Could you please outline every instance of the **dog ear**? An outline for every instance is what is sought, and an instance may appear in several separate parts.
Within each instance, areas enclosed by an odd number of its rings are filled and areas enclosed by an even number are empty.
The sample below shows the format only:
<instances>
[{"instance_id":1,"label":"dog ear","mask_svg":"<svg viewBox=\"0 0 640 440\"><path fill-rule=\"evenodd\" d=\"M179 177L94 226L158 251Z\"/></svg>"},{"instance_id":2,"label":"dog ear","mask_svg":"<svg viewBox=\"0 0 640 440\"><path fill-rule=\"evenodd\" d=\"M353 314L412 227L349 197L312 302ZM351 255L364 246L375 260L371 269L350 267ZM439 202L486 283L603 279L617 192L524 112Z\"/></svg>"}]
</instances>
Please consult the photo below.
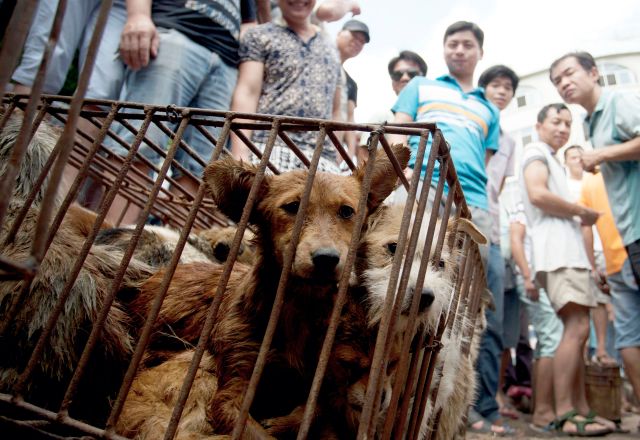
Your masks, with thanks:
<instances>
[{"instance_id":1,"label":"dog ear","mask_svg":"<svg viewBox=\"0 0 640 440\"><path fill-rule=\"evenodd\" d=\"M447 228L449 234L452 230L455 225L459 230L468 234L475 243L483 245L487 243L487 239L485 236L477 227L473 222L465 218L460 218L456 220L455 219L449 220Z\"/></svg>"},{"instance_id":2,"label":"dog ear","mask_svg":"<svg viewBox=\"0 0 640 440\"><path fill-rule=\"evenodd\" d=\"M384 151L380 151L377 155L373 168L371 186L368 198L368 207L370 213L377 208L391 193L395 189L398 179L397 175L391 162ZM408 164L410 156L410 150L405 145L399 144L393 144L391 149L403 170ZM366 166L366 161L355 171L354 176L361 181L364 177Z\"/></svg>"},{"instance_id":3,"label":"dog ear","mask_svg":"<svg viewBox=\"0 0 640 440\"><path fill-rule=\"evenodd\" d=\"M204 172L204 180L214 201L221 212L235 222L239 222L251 188L252 184L257 172L257 167L242 161L238 161L229 156L227 156L208 165ZM262 198L260 195L265 193L269 184L269 176L265 175L260 190L258 201ZM255 220L252 215L249 220L254 222Z\"/></svg>"}]
</instances>

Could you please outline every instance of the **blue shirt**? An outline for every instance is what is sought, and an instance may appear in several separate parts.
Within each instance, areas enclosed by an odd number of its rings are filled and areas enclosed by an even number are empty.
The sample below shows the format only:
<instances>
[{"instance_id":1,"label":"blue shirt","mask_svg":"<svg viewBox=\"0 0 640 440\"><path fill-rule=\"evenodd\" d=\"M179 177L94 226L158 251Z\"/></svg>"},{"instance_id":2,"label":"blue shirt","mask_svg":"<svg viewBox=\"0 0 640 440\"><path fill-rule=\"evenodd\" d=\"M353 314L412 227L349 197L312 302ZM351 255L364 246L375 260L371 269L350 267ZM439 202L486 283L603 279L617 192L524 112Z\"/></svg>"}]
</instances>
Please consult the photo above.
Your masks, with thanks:
<instances>
[{"instance_id":1,"label":"blue shirt","mask_svg":"<svg viewBox=\"0 0 640 440\"><path fill-rule=\"evenodd\" d=\"M593 112L586 120L589 130L590 139L594 148L598 149L626 142L640 136L640 93L620 90L616 91L604 89ZM640 239L640 161L636 160L602 162L600 168L604 179L609 201L616 225L622 237L624 245L628 245Z\"/></svg>"},{"instance_id":2,"label":"blue shirt","mask_svg":"<svg viewBox=\"0 0 640 440\"><path fill-rule=\"evenodd\" d=\"M488 210L488 202L486 188L487 177L485 169L485 153L487 149L497 150L499 145L499 110L485 98L483 88L476 88L469 92L464 92L454 77L446 74L432 81L423 77L415 77L402 91L391 111L409 114L417 122L435 122L449 145L451 150L451 154L466 200L469 205ZM412 151L409 167L414 167L419 141L419 136L411 136L408 141ZM421 168L421 178L425 176L428 153L432 140L430 136L427 146L427 152ZM439 162L436 162L431 184L436 185L439 179Z\"/></svg>"}]
</instances>

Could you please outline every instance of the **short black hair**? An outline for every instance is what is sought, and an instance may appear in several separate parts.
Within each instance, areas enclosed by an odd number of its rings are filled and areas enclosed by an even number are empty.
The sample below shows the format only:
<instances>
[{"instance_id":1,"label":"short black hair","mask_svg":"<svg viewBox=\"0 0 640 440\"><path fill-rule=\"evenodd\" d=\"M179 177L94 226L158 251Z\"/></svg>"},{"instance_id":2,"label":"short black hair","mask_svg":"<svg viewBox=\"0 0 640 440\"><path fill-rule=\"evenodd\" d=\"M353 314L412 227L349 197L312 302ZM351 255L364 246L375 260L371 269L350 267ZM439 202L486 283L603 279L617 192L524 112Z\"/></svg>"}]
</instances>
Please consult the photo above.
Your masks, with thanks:
<instances>
[{"instance_id":1,"label":"short black hair","mask_svg":"<svg viewBox=\"0 0 640 440\"><path fill-rule=\"evenodd\" d=\"M554 103L546 105L539 111L539 112L537 116L537 122L539 123L543 123L546 118L548 113L551 108L555 109L557 113L560 113L560 111L565 110L570 111L568 107L563 103Z\"/></svg>"},{"instance_id":2,"label":"short black hair","mask_svg":"<svg viewBox=\"0 0 640 440\"><path fill-rule=\"evenodd\" d=\"M390 75L393 73L395 66L399 61L403 60L412 62L418 65L418 66L421 71L423 76L426 76L428 67L425 61L421 56L414 52L409 50L404 50L399 53L399 55L391 59L388 65L388 71Z\"/></svg>"},{"instance_id":3,"label":"short black hair","mask_svg":"<svg viewBox=\"0 0 640 440\"><path fill-rule=\"evenodd\" d=\"M567 154L570 150L577 149L581 151L582 153L584 150L584 148L580 145L575 144L568 147L564 150L564 158L566 163L567 158Z\"/></svg>"},{"instance_id":4,"label":"short black hair","mask_svg":"<svg viewBox=\"0 0 640 440\"><path fill-rule=\"evenodd\" d=\"M449 26L446 30L444 35L443 42L444 43L450 35L457 33L457 32L468 31L472 32L478 42L481 49L483 48L484 37L484 33L480 27L476 24L472 22L462 21L458 21Z\"/></svg>"},{"instance_id":5,"label":"short black hair","mask_svg":"<svg viewBox=\"0 0 640 440\"><path fill-rule=\"evenodd\" d=\"M592 68L597 67L595 60L591 54L585 51L575 51L567 53L554 61L551 65L549 69L549 77L553 82L553 78L551 78L551 73L556 66L562 61L566 59L571 57L575 58L578 62L588 73Z\"/></svg>"},{"instance_id":6,"label":"short black hair","mask_svg":"<svg viewBox=\"0 0 640 440\"><path fill-rule=\"evenodd\" d=\"M508 78L511 82L514 93L514 95L519 83L519 78L517 74L510 68L504 65L495 65L485 70L481 75L478 81L478 85L484 88L495 79L503 77Z\"/></svg>"}]
</instances>

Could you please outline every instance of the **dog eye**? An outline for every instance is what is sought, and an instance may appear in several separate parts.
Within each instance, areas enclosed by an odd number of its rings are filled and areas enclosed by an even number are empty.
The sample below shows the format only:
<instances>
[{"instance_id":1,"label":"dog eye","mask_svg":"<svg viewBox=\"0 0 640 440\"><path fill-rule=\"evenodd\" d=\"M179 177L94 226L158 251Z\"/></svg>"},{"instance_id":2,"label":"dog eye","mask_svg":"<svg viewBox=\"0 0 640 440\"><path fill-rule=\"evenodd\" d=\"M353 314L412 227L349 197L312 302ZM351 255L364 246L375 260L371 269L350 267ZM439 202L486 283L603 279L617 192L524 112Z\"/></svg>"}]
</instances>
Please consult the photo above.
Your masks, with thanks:
<instances>
[{"instance_id":1,"label":"dog eye","mask_svg":"<svg viewBox=\"0 0 640 440\"><path fill-rule=\"evenodd\" d=\"M397 247L397 243L395 242L390 242L392 243L388 243L387 246L388 251L393 255L395 255L396 249Z\"/></svg>"},{"instance_id":2,"label":"dog eye","mask_svg":"<svg viewBox=\"0 0 640 440\"><path fill-rule=\"evenodd\" d=\"M339 207L338 215L344 219L348 219L352 217L355 213L355 210L351 207L347 205L343 205Z\"/></svg>"},{"instance_id":3,"label":"dog eye","mask_svg":"<svg viewBox=\"0 0 640 440\"><path fill-rule=\"evenodd\" d=\"M295 214L298 212L300 203L298 202L300 201L294 201L283 205L281 208L290 214Z\"/></svg>"},{"instance_id":4,"label":"dog eye","mask_svg":"<svg viewBox=\"0 0 640 440\"><path fill-rule=\"evenodd\" d=\"M438 264L439 268L440 268L444 269L445 267L445 261L442 259L440 259Z\"/></svg>"}]
</instances>

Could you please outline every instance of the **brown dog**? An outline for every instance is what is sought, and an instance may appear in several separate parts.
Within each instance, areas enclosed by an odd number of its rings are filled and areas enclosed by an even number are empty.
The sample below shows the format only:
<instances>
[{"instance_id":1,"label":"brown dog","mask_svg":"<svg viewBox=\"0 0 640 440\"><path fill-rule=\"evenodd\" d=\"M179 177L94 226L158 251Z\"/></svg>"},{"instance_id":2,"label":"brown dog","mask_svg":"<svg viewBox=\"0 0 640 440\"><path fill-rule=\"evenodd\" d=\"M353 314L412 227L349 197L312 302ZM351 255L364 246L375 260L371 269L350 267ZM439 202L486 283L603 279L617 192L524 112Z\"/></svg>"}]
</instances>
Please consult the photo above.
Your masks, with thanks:
<instances>
[{"instance_id":1,"label":"brown dog","mask_svg":"<svg viewBox=\"0 0 640 440\"><path fill-rule=\"evenodd\" d=\"M338 280L343 268L353 228L364 171L364 165L351 176L340 176L319 172L315 177L305 221L296 250L286 291L286 297L267 363L245 432L250 437L265 435L265 430L254 420L287 414L305 399L319 350L325 330L327 316L332 308ZM276 176L266 175L260 186L257 201L249 219L255 228L256 263L250 269L237 263L225 291L209 341L208 349L220 367L217 392L211 402L209 418L216 433L226 434L231 432L236 421L270 314L284 260L284 254L291 239L293 227L308 173L300 170ZM164 333L174 333L181 339L190 343L195 342L222 272L222 268L190 270L183 267L176 272L160 314L159 323ZM234 221L239 220L257 169L253 166L224 157L205 169L205 180L219 209ZM381 153L375 163L368 200L367 213L373 212L394 188L397 179L387 155ZM147 282L131 305L132 311L139 316L145 316L164 274L160 273ZM403 167L408 163L409 151L405 146L394 146L394 152ZM206 292L185 293L199 285L210 287Z\"/></svg>"},{"instance_id":2,"label":"brown dog","mask_svg":"<svg viewBox=\"0 0 640 440\"><path fill-rule=\"evenodd\" d=\"M32 354L35 345L70 277L78 255L96 219L95 213L71 204L14 317L8 315L23 288L23 280L0 281L0 321L7 325L0 350L0 390L10 392ZM57 411L63 391L77 365L84 345L108 293L123 256L122 252L107 246L93 246L87 256L27 386L25 398L31 402ZM71 409L74 416L98 423L108 410L110 394L116 391L131 352L132 342L129 332L129 318L116 300L110 310L85 375ZM6 219L0 227L0 255L9 260L21 263L29 262L36 223L43 200L42 190L38 193L13 241L6 240L9 231L49 157L57 140L57 135L44 121L35 133L20 167L17 185L8 208ZM22 118L12 115L0 137L0 165L8 162ZM136 284L152 274L147 266L133 263L126 270L123 285ZM61 206L57 197L54 201L54 213Z\"/></svg>"}]
</instances>

